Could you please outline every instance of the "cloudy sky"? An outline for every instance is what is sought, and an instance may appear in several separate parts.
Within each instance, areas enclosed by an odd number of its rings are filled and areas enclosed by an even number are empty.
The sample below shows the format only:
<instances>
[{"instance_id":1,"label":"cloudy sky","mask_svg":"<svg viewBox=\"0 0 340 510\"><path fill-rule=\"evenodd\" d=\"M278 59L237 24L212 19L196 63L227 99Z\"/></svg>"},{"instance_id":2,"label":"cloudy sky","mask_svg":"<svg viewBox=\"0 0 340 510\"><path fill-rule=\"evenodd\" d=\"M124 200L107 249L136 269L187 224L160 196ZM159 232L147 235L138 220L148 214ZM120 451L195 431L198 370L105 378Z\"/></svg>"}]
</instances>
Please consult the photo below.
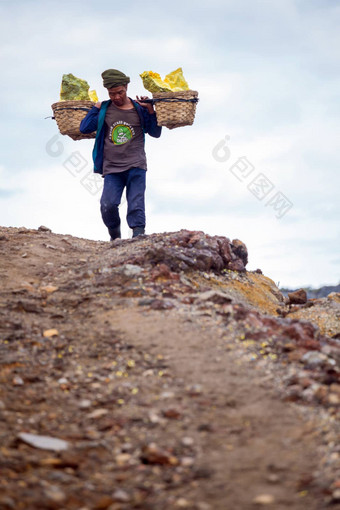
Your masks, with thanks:
<instances>
[{"instance_id":1,"label":"cloudy sky","mask_svg":"<svg viewBox=\"0 0 340 510\"><path fill-rule=\"evenodd\" d=\"M338 283L340 278L339 228L340 104L340 0L232 0L145 2L17 0L0 0L1 82L0 225L7 226L37 228L44 223L54 232L107 241L108 236L98 211L102 179L93 182L91 156L93 140L74 141L59 134L54 120L44 118L52 115L51 104L58 101L62 74L70 73L87 80L102 101L108 97L99 74L107 68L118 68L130 76L129 96L147 94L138 74L151 69L163 76L181 66L190 87L200 93L194 126L169 130L164 127L161 139L147 139L148 172L147 179L147 233L173 231L183 228L240 239L249 247L249 269L260 268L280 286L296 287ZM123 237L130 236L122 204Z\"/></svg>"}]
</instances>

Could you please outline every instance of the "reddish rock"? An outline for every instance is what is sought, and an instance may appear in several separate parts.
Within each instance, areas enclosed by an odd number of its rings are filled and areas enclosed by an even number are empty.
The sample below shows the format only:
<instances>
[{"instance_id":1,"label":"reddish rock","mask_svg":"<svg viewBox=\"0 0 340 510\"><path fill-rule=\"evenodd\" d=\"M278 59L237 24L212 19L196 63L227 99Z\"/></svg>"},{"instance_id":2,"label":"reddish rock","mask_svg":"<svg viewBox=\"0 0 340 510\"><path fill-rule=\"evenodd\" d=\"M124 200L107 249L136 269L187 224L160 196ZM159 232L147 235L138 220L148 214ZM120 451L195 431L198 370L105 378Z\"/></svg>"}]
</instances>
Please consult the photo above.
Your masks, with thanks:
<instances>
[{"instance_id":1,"label":"reddish rock","mask_svg":"<svg viewBox=\"0 0 340 510\"><path fill-rule=\"evenodd\" d=\"M154 443L147 444L142 449L141 459L144 464L149 464L170 465L176 465L179 463L178 459L169 452L160 448Z\"/></svg>"},{"instance_id":2,"label":"reddish rock","mask_svg":"<svg viewBox=\"0 0 340 510\"><path fill-rule=\"evenodd\" d=\"M293 292L289 293L288 292L289 304L305 304L307 301L307 294L305 290L304 289L300 289Z\"/></svg>"}]
</instances>

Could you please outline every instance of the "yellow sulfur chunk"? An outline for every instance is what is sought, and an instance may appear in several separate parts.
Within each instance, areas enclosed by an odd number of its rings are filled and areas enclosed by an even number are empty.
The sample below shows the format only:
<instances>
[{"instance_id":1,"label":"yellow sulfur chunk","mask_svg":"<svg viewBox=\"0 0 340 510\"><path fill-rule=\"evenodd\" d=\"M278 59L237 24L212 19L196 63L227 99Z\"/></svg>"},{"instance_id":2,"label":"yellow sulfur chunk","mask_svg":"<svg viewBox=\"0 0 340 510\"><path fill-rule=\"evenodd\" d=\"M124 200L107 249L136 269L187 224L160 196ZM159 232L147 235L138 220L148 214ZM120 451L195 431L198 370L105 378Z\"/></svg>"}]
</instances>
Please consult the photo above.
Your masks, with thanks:
<instances>
[{"instance_id":1,"label":"yellow sulfur chunk","mask_svg":"<svg viewBox=\"0 0 340 510\"><path fill-rule=\"evenodd\" d=\"M70 73L62 75L62 81L61 85L60 98L61 101L78 100L91 100L97 102L98 98L95 91L89 91L89 85L86 81L79 78Z\"/></svg>"},{"instance_id":2,"label":"yellow sulfur chunk","mask_svg":"<svg viewBox=\"0 0 340 510\"><path fill-rule=\"evenodd\" d=\"M143 81L144 87L149 91L153 93L159 92L178 91L189 90L188 84L184 78L182 68L178 68L165 76L163 81L158 73L151 71L146 71L141 74L140 75Z\"/></svg>"},{"instance_id":3,"label":"yellow sulfur chunk","mask_svg":"<svg viewBox=\"0 0 340 510\"><path fill-rule=\"evenodd\" d=\"M89 90L89 94L90 100L94 102L98 102L98 98L97 94L95 90Z\"/></svg>"}]
</instances>

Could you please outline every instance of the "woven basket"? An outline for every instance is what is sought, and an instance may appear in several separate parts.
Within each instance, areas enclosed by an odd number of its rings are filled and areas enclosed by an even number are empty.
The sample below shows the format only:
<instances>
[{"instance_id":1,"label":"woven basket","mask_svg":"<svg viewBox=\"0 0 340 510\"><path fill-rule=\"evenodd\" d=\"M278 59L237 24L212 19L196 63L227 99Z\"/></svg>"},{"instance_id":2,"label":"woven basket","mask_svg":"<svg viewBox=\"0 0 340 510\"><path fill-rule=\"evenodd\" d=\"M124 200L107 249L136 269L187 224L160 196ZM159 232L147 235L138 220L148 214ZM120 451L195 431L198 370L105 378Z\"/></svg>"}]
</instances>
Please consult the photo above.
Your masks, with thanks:
<instances>
[{"instance_id":1,"label":"woven basket","mask_svg":"<svg viewBox=\"0 0 340 510\"><path fill-rule=\"evenodd\" d=\"M79 126L82 120L91 109L95 103L89 100L75 100L71 101L60 101L51 105L59 130L61 134L70 136L74 140L95 138L96 134L95 132L88 134L84 134L79 131Z\"/></svg>"},{"instance_id":2,"label":"woven basket","mask_svg":"<svg viewBox=\"0 0 340 510\"><path fill-rule=\"evenodd\" d=\"M170 129L183 126L192 125L195 117L198 92L190 90L185 91L175 92L163 92L153 93L153 98L155 101L155 107L158 126L165 126Z\"/></svg>"}]
</instances>

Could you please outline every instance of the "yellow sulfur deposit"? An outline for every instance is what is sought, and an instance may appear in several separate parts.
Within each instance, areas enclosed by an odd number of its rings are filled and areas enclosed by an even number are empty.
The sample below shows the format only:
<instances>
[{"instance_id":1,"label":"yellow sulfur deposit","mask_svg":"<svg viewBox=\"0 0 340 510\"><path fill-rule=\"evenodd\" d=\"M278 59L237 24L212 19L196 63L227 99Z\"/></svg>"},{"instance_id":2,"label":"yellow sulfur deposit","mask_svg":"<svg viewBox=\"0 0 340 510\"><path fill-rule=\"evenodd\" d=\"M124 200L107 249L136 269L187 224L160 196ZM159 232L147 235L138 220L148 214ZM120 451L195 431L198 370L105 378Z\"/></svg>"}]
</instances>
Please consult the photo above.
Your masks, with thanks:
<instances>
[{"instance_id":1,"label":"yellow sulfur deposit","mask_svg":"<svg viewBox=\"0 0 340 510\"><path fill-rule=\"evenodd\" d=\"M61 85L60 98L61 101L78 100L90 100L95 102L99 101L95 90L89 92L89 85L86 81L76 77L72 73L62 75L62 81Z\"/></svg>"},{"instance_id":2,"label":"yellow sulfur deposit","mask_svg":"<svg viewBox=\"0 0 340 510\"><path fill-rule=\"evenodd\" d=\"M95 90L89 90L89 94L90 100L94 102L98 102L98 97Z\"/></svg>"},{"instance_id":3,"label":"yellow sulfur deposit","mask_svg":"<svg viewBox=\"0 0 340 510\"><path fill-rule=\"evenodd\" d=\"M184 78L182 68L179 68L174 71L170 73L165 76L164 80L162 80L160 75L152 71L146 71L141 74L140 75L143 81L144 87L149 91L153 93L160 92L164 92L171 91L176 92L180 91L189 90L188 84Z\"/></svg>"}]
</instances>

